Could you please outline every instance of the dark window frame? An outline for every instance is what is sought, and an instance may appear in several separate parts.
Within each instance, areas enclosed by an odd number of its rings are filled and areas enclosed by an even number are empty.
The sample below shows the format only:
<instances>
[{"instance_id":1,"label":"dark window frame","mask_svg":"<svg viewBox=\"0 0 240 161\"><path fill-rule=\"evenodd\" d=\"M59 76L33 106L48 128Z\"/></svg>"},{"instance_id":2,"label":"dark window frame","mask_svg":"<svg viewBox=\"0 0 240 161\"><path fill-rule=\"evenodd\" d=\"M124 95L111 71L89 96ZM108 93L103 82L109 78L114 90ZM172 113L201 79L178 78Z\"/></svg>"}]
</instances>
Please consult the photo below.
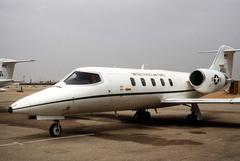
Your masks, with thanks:
<instances>
[{"instance_id":1,"label":"dark window frame","mask_svg":"<svg viewBox=\"0 0 240 161\"><path fill-rule=\"evenodd\" d=\"M130 81L132 86L136 86L136 82L134 78L132 77L131 76Z\"/></svg>"},{"instance_id":2,"label":"dark window frame","mask_svg":"<svg viewBox=\"0 0 240 161\"><path fill-rule=\"evenodd\" d=\"M154 78L150 78L152 85L152 86L156 86L156 82Z\"/></svg>"},{"instance_id":3,"label":"dark window frame","mask_svg":"<svg viewBox=\"0 0 240 161\"><path fill-rule=\"evenodd\" d=\"M170 86L173 86L173 82L172 79L168 78L170 79L168 79Z\"/></svg>"},{"instance_id":4,"label":"dark window frame","mask_svg":"<svg viewBox=\"0 0 240 161\"><path fill-rule=\"evenodd\" d=\"M160 78L161 85L164 86L165 86L165 82L163 78Z\"/></svg>"},{"instance_id":5,"label":"dark window frame","mask_svg":"<svg viewBox=\"0 0 240 161\"><path fill-rule=\"evenodd\" d=\"M140 78L142 85L142 86L146 86L146 82L144 78Z\"/></svg>"}]
</instances>

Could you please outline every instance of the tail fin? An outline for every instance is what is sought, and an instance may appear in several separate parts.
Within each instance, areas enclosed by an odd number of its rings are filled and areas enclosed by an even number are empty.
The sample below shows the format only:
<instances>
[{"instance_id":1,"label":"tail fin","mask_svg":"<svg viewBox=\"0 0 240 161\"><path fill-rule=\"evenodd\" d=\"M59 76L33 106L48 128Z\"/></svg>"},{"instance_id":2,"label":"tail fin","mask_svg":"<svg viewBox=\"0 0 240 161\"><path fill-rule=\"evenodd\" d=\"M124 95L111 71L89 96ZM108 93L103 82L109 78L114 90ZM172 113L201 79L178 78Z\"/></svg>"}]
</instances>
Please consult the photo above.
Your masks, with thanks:
<instances>
[{"instance_id":1,"label":"tail fin","mask_svg":"<svg viewBox=\"0 0 240 161\"><path fill-rule=\"evenodd\" d=\"M240 51L240 49L235 49L231 47L226 45L222 45L218 50L206 51L202 52L205 53L217 53L217 54L211 66L210 65L210 69L216 70L221 72L225 74L228 78L232 78L233 61L234 57L234 53L238 51Z\"/></svg>"},{"instance_id":2,"label":"tail fin","mask_svg":"<svg viewBox=\"0 0 240 161\"><path fill-rule=\"evenodd\" d=\"M27 62L31 62L35 60L20 60L4 59L0 59L0 79L12 79L15 66L16 63Z\"/></svg>"}]
</instances>

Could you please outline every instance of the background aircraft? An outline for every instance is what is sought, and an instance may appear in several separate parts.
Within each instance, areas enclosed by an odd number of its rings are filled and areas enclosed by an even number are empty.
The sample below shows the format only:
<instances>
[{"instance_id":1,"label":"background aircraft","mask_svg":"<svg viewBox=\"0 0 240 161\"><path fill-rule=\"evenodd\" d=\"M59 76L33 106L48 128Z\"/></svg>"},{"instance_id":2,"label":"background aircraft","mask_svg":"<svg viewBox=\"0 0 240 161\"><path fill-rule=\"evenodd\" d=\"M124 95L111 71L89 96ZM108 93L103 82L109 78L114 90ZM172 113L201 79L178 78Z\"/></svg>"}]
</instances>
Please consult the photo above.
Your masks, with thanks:
<instances>
[{"instance_id":1,"label":"background aircraft","mask_svg":"<svg viewBox=\"0 0 240 161\"><path fill-rule=\"evenodd\" d=\"M34 60L17 60L1 58L0 60L0 90L3 91L6 89L2 88L1 87L4 87L12 83L17 82L15 81L13 79L12 80L15 66L16 63L29 62L36 61Z\"/></svg>"},{"instance_id":2,"label":"background aircraft","mask_svg":"<svg viewBox=\"0 0 240 161\"><path fill-rule=\"evenodd\" d=\"M62 129L59 120L64 118L64 116L73 114L112 111L129 110L136 110L135 116L140 119L151 119L150 113L146 110L151 108L153 109L167 107L182 104L190 107L192 112L186 117L190 121L202 120L202 116L198 104L207 103L240 103L240 98L232 99L209 99L200 97L213 92L228 89L232 81L232 70L234 53L240 50L222 44L219 50L209 51L217 54L210 68L206 69L197 69L191 73L187 73L162 70L150 70L138 69L116 68L89 67L76 69L60 81L60 82L49 88L26 97L12 104L8 109L10 113L24 113L30 115L36 115L37 120L52 120L55 122L50 126L49 131L51 136L60 136Z\"/></svg>"}]
</instances>

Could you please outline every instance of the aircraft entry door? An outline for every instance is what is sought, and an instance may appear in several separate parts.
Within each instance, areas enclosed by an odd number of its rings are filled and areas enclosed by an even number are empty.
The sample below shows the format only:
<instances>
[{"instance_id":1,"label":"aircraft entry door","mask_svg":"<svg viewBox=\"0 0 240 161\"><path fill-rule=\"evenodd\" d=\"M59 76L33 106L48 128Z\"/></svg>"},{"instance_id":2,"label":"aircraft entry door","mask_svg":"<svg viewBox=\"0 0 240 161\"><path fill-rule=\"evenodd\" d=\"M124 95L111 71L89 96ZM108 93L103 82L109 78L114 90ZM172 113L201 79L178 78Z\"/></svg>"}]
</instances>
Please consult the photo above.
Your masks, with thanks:
<instances>
[{"instance_id":1,"label":"aircraft entry door","mask_svg":"<svg viewBox=\"0 0 240 161\"><path fill-rule=\"evenodd\" d=\"M130 85L130 84L129 80L123 78L126 78L126 76L119 74L110 74L109 76L111 84L111 92L113 96L112 99L112 105L114 106L115 110L121 110L128 109L130 105L129 100L129 96L125 94L128 93L129 93L128 88Z\"/></svg>"}]
</instances>

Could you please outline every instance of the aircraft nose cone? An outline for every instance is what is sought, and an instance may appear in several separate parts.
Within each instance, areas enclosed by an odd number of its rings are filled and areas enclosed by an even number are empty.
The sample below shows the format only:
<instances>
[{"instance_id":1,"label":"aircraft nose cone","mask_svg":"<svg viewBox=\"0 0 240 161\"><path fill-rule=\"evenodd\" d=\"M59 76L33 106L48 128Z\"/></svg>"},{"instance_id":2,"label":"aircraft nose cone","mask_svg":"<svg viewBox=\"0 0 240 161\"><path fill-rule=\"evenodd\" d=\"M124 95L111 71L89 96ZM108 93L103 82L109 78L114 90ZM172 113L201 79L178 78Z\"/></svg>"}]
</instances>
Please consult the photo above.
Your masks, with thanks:
<instances>
[{"instance_id":1,"label":"aircraft nose cone","mask_svg":"<svg viewBox=\"0 0 240 161\"><path fill-rule=\"evenodd\" d=\"M13 111L12 107L9 107L8 110L9 113L13 113Z\"/></svg>"}]
</instances>

